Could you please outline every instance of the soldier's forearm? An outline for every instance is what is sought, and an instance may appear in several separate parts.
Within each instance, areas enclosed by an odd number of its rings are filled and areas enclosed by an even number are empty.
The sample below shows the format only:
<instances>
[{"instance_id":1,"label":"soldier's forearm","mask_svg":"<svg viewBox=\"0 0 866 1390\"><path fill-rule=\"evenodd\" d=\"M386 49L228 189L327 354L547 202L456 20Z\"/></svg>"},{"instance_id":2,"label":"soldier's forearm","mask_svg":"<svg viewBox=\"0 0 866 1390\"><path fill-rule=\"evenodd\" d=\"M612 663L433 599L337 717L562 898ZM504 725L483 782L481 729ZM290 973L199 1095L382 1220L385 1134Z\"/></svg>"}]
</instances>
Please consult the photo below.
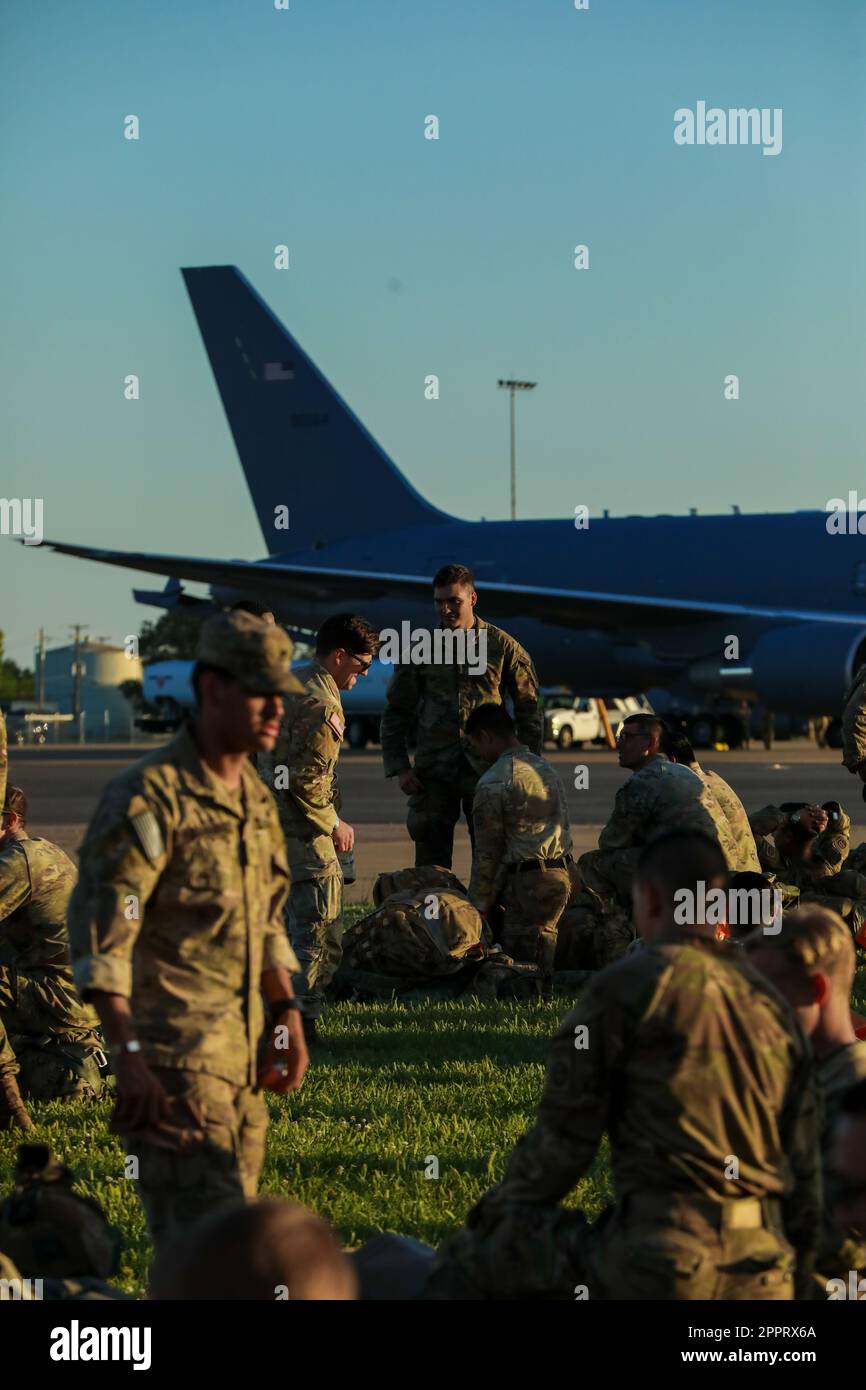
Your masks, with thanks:
<instances>
[{"instance_id":1,"label":"soldier's forearm","mask_svg":"<svg viewBox=\"0 0 866 1390\"><path fill-rule=\"evenodd\" d=\"M86 999L96 1009L107 1043L111 1046L131 1041L136 1037L135 1024L129 1000L125 996L98 990L88 991Z\"/></svg>"},{"instance_id":2,"label":"soldier's forearm","mask_svg":"<svg viewBox=\"0 0 866 1390\"><path fill-rule=\"evenodd\" d=\"M288 971L283 967L272 967L263 971L260 978L261 988L267 1002L271 1004L286 998L294 998L294 992L291 977Z\"/></svg>"}]
</instances>

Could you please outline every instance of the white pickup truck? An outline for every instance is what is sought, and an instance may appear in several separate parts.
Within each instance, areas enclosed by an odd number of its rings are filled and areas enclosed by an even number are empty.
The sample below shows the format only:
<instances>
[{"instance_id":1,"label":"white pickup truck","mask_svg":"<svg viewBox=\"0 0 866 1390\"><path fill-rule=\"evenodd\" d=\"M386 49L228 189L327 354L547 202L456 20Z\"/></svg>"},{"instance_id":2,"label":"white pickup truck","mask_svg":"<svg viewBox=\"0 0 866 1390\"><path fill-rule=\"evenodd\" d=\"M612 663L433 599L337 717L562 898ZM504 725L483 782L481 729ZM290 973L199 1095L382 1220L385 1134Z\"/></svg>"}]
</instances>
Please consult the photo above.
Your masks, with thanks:
<instances>
[{"instance_id":1,"label":"white pickup truck","mask_svg":"<svg viewBox=\"0 0 866 1390\"><path fill-rule=\"evenodd\" d=\"M605 737L604 731L594 698L576 696L569 702L549 705L545 710L545 738L555 741L562 750L592 742L603 742ZM644 695L610 699L605 702L610 723L615 737L624 719L631 713L652 712L652 707Z\"/></svg>"}]
</instances>

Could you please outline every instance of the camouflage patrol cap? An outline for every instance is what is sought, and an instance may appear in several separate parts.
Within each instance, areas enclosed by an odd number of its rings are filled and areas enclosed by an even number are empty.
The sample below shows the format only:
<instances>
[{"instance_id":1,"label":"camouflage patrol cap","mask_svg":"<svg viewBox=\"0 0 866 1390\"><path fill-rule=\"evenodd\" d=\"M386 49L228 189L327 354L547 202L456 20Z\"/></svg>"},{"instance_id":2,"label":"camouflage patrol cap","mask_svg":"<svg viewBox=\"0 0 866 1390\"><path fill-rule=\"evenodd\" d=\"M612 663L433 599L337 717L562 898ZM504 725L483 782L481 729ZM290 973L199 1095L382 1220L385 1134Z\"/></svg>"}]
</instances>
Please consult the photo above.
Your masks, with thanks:
<instances>
[{"instance_id":1,"label":"camouflage patrol cap","mask_svg":"<svg viewBox=\"0 0 866 1390\"><path fill-rule=\"evenodd\" d=\"M244 611L233 611L206 620L201 629L196 656L198 661L221 669L236 678L242 687L252 694L288 694L302 692L303 686L290 670L293 644L283 629Z\"/></svg>"}]
</instances>

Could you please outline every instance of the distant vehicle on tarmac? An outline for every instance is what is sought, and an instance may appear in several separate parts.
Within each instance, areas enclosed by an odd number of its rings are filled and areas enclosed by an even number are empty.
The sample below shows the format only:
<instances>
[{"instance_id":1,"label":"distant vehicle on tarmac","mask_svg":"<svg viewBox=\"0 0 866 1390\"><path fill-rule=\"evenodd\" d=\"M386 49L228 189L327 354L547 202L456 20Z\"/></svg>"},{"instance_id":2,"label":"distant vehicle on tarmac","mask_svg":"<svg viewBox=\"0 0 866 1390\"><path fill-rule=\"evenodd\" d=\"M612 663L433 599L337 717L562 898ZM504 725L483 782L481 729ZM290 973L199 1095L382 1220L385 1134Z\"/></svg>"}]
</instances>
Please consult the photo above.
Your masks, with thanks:
<instances>
[{"instance_id":1,"label":"distant vehicle on tarmac","mask_svg":"<svg viewBox=\"0 0 866 1390\"><path fill-rule=\"evenodd\" d=\"M579 747L586 743L604 743L605 733L595 699L583 696L575 696L560 703L548 702L545 707L545 738L552 740L563 750L574 746ZM618 734L622 722L631 713L652 712L652 707L645 695L612 699L605 702L609 719L614 736Z\"/></svg>"}]
</instances>

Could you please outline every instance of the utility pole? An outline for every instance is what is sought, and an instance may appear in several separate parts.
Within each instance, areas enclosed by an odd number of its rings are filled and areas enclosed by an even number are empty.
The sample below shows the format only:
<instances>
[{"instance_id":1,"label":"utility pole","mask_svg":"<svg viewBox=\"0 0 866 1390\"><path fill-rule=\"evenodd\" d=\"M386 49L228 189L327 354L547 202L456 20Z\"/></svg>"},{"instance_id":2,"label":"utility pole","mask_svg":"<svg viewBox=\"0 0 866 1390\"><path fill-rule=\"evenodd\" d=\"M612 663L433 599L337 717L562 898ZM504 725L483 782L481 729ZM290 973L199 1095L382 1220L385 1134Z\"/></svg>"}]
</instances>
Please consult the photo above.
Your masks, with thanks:
<instances>
[{"instance_id":1,"label":"utility pole","mask_svg":"<svg viewBox=\"0 0 866 1390\"><path fill-rule=\"evenodd\" d=\"M513 379L498 379L498 388L509 390L510 398L510 479L511 501L511 519L516 520L516 446L515 423L515 395L518 390L533 390L538 383Z\"/></svg>"},{"instance_id":2,"label":"utility pole","mask_svg":"<svg viewBox=\"0 0 866 1390\"><path fill-rule=\"evenodd\" d=\"M46 640L44 628L40 627L39 631L38 666L38 681L37 696L39 709L44 711L45 703L45 667L46 653L45 646Z\"/></svg>"},{"instance_id":3,"label":"utility pole","mask_svg":"<svg viewBox=\"0 0 866 1390\"><path fill-rule=\"evenodd\" d=\"M74 655L72 672L73 676L73 714L75 721L79 720L81 709L81 677L82 673L81 660L81 636L82 624L71 625L74 636Z\"/></svg>"}]
</instances>

